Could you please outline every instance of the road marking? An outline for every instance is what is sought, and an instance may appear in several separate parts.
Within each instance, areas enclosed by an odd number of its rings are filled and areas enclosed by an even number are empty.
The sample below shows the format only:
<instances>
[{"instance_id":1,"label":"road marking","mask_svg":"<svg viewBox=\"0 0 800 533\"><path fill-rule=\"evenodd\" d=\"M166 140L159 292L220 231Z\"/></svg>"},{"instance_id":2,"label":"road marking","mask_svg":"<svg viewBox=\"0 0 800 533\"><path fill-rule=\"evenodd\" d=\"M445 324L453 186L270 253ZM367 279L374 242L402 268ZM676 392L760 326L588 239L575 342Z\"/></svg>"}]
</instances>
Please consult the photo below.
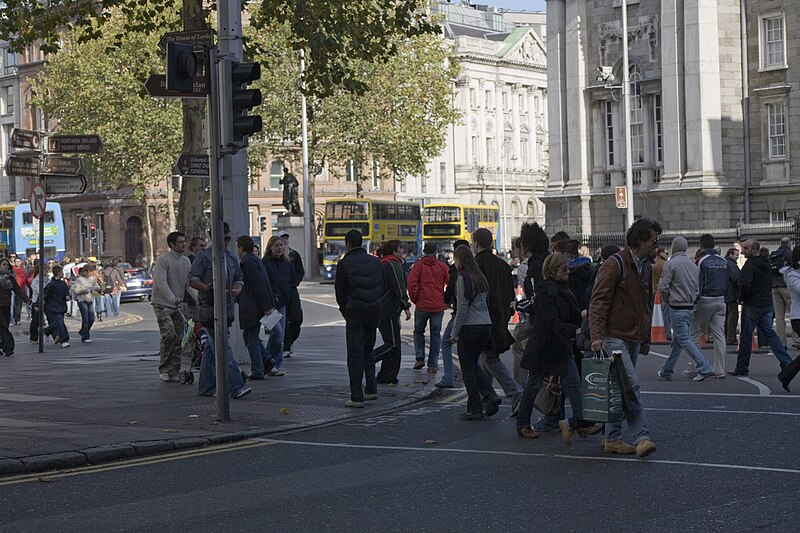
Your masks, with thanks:
<instances>
[{"instance_id":1,"label":"road marking","mask_svg":"<svg viewBox=\"0 0 800 533\"><path fill-rule=\"evenodd\" d=\"M519 457L553 458L588 461L643 463L719 469L726 469L780 473L784 473L800 475L800 470L796 469L717 463L648 459L644 460L631 458L596 456L584 456L561 454L519 452L496 450L478 450L472 449L399 446L377 445L365 445L342 443L323 443L262 438L256 438L255 440L268 443L301 446L336 448L420 452L432 452L457 454L489 455Z\"/></svg>"},{"instance_id":2,"label":"road marking","mask_svg":"<svg viewBox=\"0 0 800 533\"><path fill-rule=\"evenodd\" d=\"M301 296L301 301L304 301L310 303L316 304L322 306L333 308L339 310L339 306L337 305L321 302L302 297Z\"/></svg>"},{"instance_id":3,"label":"road marking","mask_svg":"<svg viewBox=\"0 0 800 533\"><path fill-rule=\"evenodd\" d=\"M748 377L738 377L739 380L750 384L755 386L759 391L759 396L771 396L772 392L770 388L764 384L758 381L752 379Z\"/></svg>"},{"instance_id":4,"label":"road marking","mask_svg":"<svg viewBox=\"0 0 800 533\"><path fill-rule=\"evenodd\" d=\"M697 396L744 397L767 398L790 398L795 399L800 398L798 395L769 395L742 393L725 393L703 392L692 392L670 391L639 391L643 394L654 395L670 395L693 396Z\"/></svg>"},{"instance_id":5,"label":"road marking","mask_svg":"<svg viewBox=\"0 0 800 533\"><path fill-rule=\"evenodd\" d=\"M766 415L791 416L800 417L800 413L794 412L780 412L758 411L733 410L721 409L686 409L664 408L653 408L647 407L646 411L678 412L682 413L685 412L708 413L717 414L742 414L757 415L761 416Z\"/></svg>"},{"instance_id":6,"label":"road marking","mask_svg":"<svg viewBox=\"0 0 800 533\"><path fill-rule=\"evenodd\" d=\"M0 401L5 401L25 403L33 402L60 401L67 400L67 398L33 395L13 393L0 393Z\"/></svg>"},{"instance_id":7,"label":"road marking","mask_svg":"<svg viewBox=\"0 0 800 533\"><path fill-rule=\"evenodd\" d=\"M307 327L325 327L338 326L342 326L346 325L346 321L344 320L338 320L336 321L319 324L315 324L306 326Z\"/></svg>"},{"instance_id":8,"label":"road marking","mask_svg":"<svg viewBox=\"0 0 800 533\"><path fill-rule=\"evenodd\" d=\"M54 479L62 478L94 473L110 471L191 458L252 448L274 445L273 443L249 439L242 441L205 447L199 449L173 452L150 457L136 458L114 463L107 465L96 465L52 472L45 472L17 475L0 480L0 486L34 482L41 478Z\"/></svg>"}]
</instances>

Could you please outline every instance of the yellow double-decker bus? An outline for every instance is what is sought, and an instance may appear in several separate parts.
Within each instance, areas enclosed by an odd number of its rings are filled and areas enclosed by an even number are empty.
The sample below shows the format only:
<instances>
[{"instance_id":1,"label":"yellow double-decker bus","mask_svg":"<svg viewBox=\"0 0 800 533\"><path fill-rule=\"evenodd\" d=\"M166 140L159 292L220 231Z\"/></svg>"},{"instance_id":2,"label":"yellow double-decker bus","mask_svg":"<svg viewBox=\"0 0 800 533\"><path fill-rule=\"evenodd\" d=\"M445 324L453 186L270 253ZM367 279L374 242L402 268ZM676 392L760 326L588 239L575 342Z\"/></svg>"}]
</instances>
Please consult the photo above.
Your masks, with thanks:
<instances>
[{"instance_id":1,"label":"yellow double-decker bus","mask_svg":"<svg viewBox=\"0 0 800 533\"><path fill-rule=\"evenodd\" d=\"M414 202L361 198L341 198L326 200L323 233L323 261L322 274L324 282L335 279L336 265L339 259L345 253L344 237L348 231L355 229L362 233L363 245L369 253L373 253L383 242L390 240L401 240L403 252L411 256L418 255L421 248L420 215L420 206Z\"/></svg>"},{"instance_id":2,"label":"yellow double-decker bus","mask_svg":"<svg viewBox=\"0 0 800 533\"><path fill-rule=\"evenodd\" d=\"M485 228L490 230L496 239L498 235L498 223L499 219L498 208L494 206L466 205L454 204L430 204L424 206L422 212L422 232L423 242L434 242L440 251L447 251L452 250L454 241L462 239L470 241L473 233L480 228Z\"/></svg>"}]
</instances>

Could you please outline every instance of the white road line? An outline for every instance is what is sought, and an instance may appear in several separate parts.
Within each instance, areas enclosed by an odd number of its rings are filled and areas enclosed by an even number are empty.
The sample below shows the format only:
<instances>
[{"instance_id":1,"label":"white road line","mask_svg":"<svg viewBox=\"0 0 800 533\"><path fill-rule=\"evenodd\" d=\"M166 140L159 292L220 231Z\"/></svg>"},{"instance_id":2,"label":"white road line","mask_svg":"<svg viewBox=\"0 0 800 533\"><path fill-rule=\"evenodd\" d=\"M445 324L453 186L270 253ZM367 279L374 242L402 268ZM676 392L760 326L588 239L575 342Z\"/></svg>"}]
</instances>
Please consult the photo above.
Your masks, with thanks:
<instances>
[{"instance_id":1,"label":"white road line","mask_svg":"<svg viewBox=\"0 0 800 533\"><path fill-rule=\"evenodd\" d=\"M772 392L770 388L764 384L758 381L752 379L748 377L738 377L739 380L750 384L756 387L759 391L759 396L771 396Z\"/></svg>"},{"instance_id":2,"label":"white road line","mask_svg":"<svg viewBox=\"0 0 800 533\"><path fill-rule=\"evenodd\" d=\"M341 326L346 325L346 324L345 320L339 320L337 321L330 322L319 324L307 325L304 327L312 327L310 328L321 327Z\"/></svg>"},{"instance_id":3,"label":"white road line","mask_svg":"<svg viewBox=\"0 0 800 533\"><path fill-rule=\"evenodd\" d=\"M709 396L732 397L743 397L766 398L786 398L795 399L800 398L798 395L771 395L767 396L759 394L735 393L725 393L703 392L690 392L668 391L641 391L642 394L655 395L668 395L691 396Z\"/></svg>"},{"instance_id":4,"label":"white road line","mask_svg":"<svg viewBox=\"0 0 800 533\"><path fill-rule=\"evenodd\" d=\"M735 410L719 409L686 409L664 408L653 408L647 407L645 411L677 412L692 412L701 413L724 414L745 414L762 416L765 415L790 416L800 417L800 413L796 412L774 412Z\"/></svg>"},{"instance_id":5,"label":"white road line","mask_svg":"<svg viewBox=\"0 0 800 533\"><path fill-rule=\"evenodd\" d=\"M794 469L748 465L740 465L720 463L709 463L685 461L676 461L652 459L641 460L632 458L583 456L561 454L531 453L496 450L483 450L452 448L392 446L382 445L365 445L341 443L323 443L262 438L256 438L251 440L276 444L282 444L300 446L355 449L401 451L416 452L432 452L458 454L470 454L521 457L548 458L555 458L573 460L614 462L642 463L709 468L795 474L800 476L800 470Z\"/></svg>"},{"instance_id":6,"label":"white road line","mask_svg":"<svg viewBox=\"0 0 800 533\"><path fill-rule=\"evenodd\" d=\"M311 303L322 306L333 308L338 310L339 306L337 305L321 302L302 297L300 299L305 302Z\"/></svg>"}]
</instances>

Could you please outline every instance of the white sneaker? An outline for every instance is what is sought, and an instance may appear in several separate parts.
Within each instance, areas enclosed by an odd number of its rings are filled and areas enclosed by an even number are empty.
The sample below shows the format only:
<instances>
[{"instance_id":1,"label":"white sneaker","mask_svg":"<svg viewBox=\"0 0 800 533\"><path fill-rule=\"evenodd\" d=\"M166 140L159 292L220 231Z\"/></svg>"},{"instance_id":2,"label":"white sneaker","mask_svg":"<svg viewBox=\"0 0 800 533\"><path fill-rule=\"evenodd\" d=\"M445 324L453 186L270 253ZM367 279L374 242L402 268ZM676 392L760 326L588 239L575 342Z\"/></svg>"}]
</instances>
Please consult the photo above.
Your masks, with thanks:
<instances>
[{"instance_id":1,"label":"white sneaker","mask_svg":"<svg viewBox=\"0 0 800 533\"><path fill-rule=\"evenodd\" d=\"M62 348L66 348L70 347L70 343L68 342L65 342L61 343L61 345Z\"/></svg>"},{"instance_id":2,"label":"white sneaker","mask_svg":"<svg viewBox=\"0 0 800 533\"><path fill-rule=\"evenodd\" d=\"M270 376L284 376L285 374L282 370L278 369L272 369L269 373Z\"/></svg>"},{"instance_id":3,"label":"white sneaker","mask_svg":"<svg viewBox=\"0 0 800 533\"><path fill-rule=\"evenodd\" d=\"M92 343L92 340L90 339L86 339L81 341L84 343Z\"/></svg>"},{"instance_id":4,"label":"white sneaker","mask_svg":"<svg viewBox=\"0 0 800 533\"><path fill-rule=\"evenodd\" d=\"M168 374L164 373L160 373L159 376L160 380L164 382L168 382L170 381L170 377Z\"/></svg>"},{"instance_id":5,"label":"white sneaker","mask_svg":"<svg viewBox=\"0 0 800 533\"><path fill-rule=\"evenodd\" d=\"M245 387L237 391L233 396L234 399L239 399L245 396L251 392L252 392L252 389L250 388Z\"/></svg>"}]
</instances>

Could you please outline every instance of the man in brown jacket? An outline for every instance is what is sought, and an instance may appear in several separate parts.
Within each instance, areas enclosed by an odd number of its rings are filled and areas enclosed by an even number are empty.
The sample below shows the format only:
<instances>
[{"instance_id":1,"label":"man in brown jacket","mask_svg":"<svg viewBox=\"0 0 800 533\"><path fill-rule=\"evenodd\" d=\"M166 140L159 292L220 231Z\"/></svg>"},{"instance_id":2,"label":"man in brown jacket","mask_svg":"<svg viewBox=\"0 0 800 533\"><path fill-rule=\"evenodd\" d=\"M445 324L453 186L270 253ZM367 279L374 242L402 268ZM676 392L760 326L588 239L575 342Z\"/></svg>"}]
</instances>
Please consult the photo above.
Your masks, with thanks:
<instances>
[{"instance_id":1,"label":"man in brown jacket","mask_svg":"<svg viewBox=\"0 0 800 533\"><path fill-rule=\"evenodd\" d=\"M625 401L625 417L634 441L634 447L623 442L621 422L606 424L606 438L603 442L604 450L609 453L636 454L642 459L657 449L650 436L635 367L638 354L648 354L654 294L650 256L663 229L657 222L643 218L634 222L626 233L626 246L617 254L613 255L599 267L589 306L589 325L592 342L591 347L593 352L619 350L622 354L621 360L632 383L635 401Z\"/></svg>"}]
</instances>

